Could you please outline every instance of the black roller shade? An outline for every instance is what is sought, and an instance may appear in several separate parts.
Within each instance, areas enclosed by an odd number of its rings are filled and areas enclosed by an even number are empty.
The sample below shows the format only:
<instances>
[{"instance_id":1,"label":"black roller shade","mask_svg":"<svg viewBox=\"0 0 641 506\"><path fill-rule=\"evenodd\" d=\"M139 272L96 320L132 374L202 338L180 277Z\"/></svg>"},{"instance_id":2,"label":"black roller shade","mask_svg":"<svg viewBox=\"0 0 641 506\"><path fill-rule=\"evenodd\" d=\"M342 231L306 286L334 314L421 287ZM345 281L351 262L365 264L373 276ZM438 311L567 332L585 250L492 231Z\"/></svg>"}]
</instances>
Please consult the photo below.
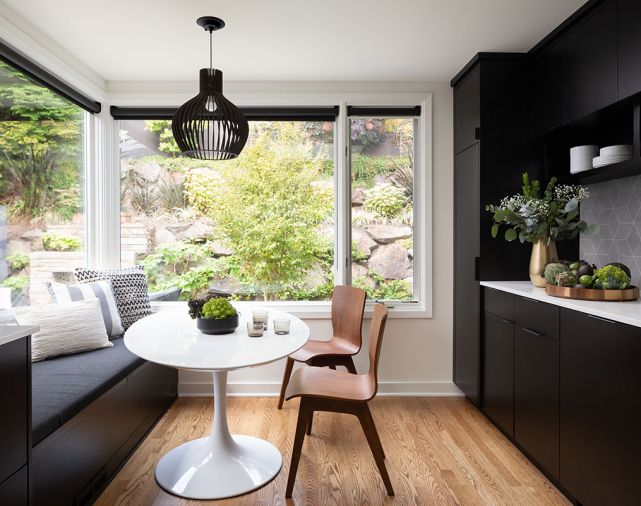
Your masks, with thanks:
<instances>
[{"instance_id":1,"label":"black roller shade","mask_svg":"<svg viewBox=\"0 0 641 506\"><path fill-rule=\"evenodd\" d=\"M35 81L89 112L98 114L101 110L101 103L93 100L67 84L40 66L30 60L12 48L0 41L0 59L9 65L19 70Z\"/></svg>"},{"instance_id":2,"label":"black roller shade","mask_svg":"<svg viewBox=\"0 0 641 506\"><path fill-rule=\"evenodd\" d=\"M421 106L393 107L369 106L347 106L347 115L350 116L375 117L417 117L421 115Z\"/></svg>"},{"instance_id":3,"label":"black roller shade","mask_svg":"<svg viewBox=\"0 0 641 506\"><path fill-rule=\"evenodd\" d=\"M335 121L339 111L339 106L331 106L327 107L238 107L249 121ZM145 107L124 107L112 106L110 109L111 114L114 119L172 119L173 115L177 108Z\"/></svg>"}]
</instances>

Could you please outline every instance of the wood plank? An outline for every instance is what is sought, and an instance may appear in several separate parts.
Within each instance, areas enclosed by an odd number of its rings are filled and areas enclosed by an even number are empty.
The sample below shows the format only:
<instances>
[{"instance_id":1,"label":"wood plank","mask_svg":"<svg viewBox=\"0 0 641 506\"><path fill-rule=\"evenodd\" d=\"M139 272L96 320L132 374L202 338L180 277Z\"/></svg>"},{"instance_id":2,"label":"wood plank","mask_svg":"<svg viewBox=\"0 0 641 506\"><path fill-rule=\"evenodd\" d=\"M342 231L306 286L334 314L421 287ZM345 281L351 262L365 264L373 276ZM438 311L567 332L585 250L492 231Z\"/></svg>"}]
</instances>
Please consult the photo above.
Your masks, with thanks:
<instances>
[{"instance_id":1,"label":"wood plank","mask_svg":"<svg viewBox=\"0 0 641 506\"><path fill-rule=\"evenodd\" d=\"M316 413L312 435L306 436L293 495L293 503L311 505L370 504L424 505L429 504L507 504L570 505L567 499L469 402L461 398L387 398L373 399L370 406L386 455L386 464L397 495L388 497L362 430L356 416ZM155 483L154 466L164 454L180 443L206 435L210 431L212 399L194 398L179 398L103 493L96 504L104 506L136 504L172 506L212 503L184 500L166 493ZM277 398L229 398L228 403L229 426L233 433L253 435L268 440L280 449L284 457L283 469L271 483L255 492L236 498L215 502L222 505L283 505L288 503L284 497L299 401L286 402L283 410L276 410Z\"/></svg>"}]
</instances>

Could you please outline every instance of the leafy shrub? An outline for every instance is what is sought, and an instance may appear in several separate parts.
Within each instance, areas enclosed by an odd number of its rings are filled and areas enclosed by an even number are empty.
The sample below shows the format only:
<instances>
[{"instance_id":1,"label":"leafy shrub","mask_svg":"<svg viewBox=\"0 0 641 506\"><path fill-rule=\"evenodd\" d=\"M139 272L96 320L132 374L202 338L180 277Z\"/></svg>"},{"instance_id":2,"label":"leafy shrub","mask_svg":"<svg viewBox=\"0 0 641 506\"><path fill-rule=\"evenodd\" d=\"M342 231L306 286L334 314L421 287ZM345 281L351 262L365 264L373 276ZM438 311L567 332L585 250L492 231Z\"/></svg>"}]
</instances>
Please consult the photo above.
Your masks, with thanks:
<instances>
[{"instance_id":1,"label":"leafy shrub","mask_svg":"<svg viewBox=\"0 0 641 506\"><path fill-rule=\"evenodd\" d=\"M26 253L18 251L7 255L6 259L8 263L11 270L14 271L19 271L25 268L29 265L29 257Z\"/></svg>"},{"instance_id":2,"label":"leafy shrub","mask_svg":"<svg viewBox=\"0 0 641 506\"><path fill-rule=\"evenodd\" d=\"M328 221L332 214L333 198L331 189L318 183L321 167L320 161L307 153L290 149L286 140L274 142L265 134L250 147L246 147L241 157L227 164L220 173L213 171L191 171L185 183L188 202L210 216L224 234L235 253L227 259L232 273L242 283L260 288L266 301L279 297L283 290L304 284L306 274L313 266L318 256L324 254L322 239L316 230L317 226ZM293 133L284 129L283 136Z\"/></svg>"},{"instance_id":3,"label":"leafy shrub","mask_svg":"<svg viewBox=\"0 0 641 506\"><path fill-rule=\"evenodd\" d=\"M403 280L398 279L394 280L386 280L381 276L374 272L370 271L366 277L362 276L353 280L352 285L365 290L367 294L368 299L375 300L412 300L413 294L409 284ZM372 286L372 282L368 282L368 278L374 281L376 285Z\"/></svg>"},{"instance_id":4,"label":"leafy shrub","mask_svg":"<svg viewBox=\"0 0 641 506\"><path fill-rule=\"evenodd\" d=\"M162 152L173 155L181 152L176 142L171 129L171 120L147 120L145 123L145 129L151 132L159 134L159 148Z\"/></svg>"},{"instance_id":5,"label":"leafy shrub","mask_svg":"<svg viewBox=\"0 0 641 506\"><path fill-rule=\"evenodd\" d=\"M353 184L356 186L362 186L369 187L373 185L377 176L385 176L394 172L399 162L397 158L389 156L384 157L359 154L353 153L351 156L351 167Z\"/></svg>"},{"instance_id":6,"label":"leafy shrub","mask_svg":"<svg viewBox=\"0 0 641 506\"><path fill-rule=\"evenodd\" d=\"M383 183L372 188L366 191L364 205L367 210L373 211L386 218L391 218L399 214L405 204L406 200L403 190L388 183Z\"/></svg>"},{"instance_id":7,"label":"leafy shrub","mask_svg":"<svg viewBox=\"0 0 641 506\"><path fill-rule=\"evenodd\" d=\"M1 284L1 286L12 289L12 293L16 294L25 291L28 286L29 282L28 276L24 275L16 275L6 278Z\"/></svg>"},{"instance_id":8,"label":"leafy shrub","mask_svg":"<svg viewBox=\"0 0 641 506\"><path fill-rule=\"evenodd\" d=\"M46 251L77 251L81 249L81 242L79 238L72 236L47 232L42 235L43 246Z\"/></svg>"}]
</instances>

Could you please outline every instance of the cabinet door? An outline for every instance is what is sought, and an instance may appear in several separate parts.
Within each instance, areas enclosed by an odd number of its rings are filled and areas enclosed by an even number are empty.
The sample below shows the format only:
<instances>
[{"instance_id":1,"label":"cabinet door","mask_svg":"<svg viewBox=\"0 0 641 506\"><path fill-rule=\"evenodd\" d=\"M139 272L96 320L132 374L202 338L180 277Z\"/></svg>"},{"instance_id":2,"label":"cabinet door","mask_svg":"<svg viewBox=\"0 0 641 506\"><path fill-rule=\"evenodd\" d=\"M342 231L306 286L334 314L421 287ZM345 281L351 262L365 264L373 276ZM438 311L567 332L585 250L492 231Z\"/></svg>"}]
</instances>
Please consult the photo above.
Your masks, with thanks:
<instances>
[{"instance_id":1,"label":"cabinet door","mask_svg":"<svg viewBox=\"0 0 641 506\"><path fill-rule=\"evenodd\" d=\"M559 473L559 342L534 331L515 326L514 349L514 439L553 477L558 479Z\"/></svg>"},{"instance_id":2,"label":"cabinet door","mask_svg":"<svg viewBox=\"0 0 641 506\"><path fill-rule=\"evenodd\" d=\"M454 381L474 404L478 404L479 388L480 348L480 296L479 285L476 279L476 257L478 257L479 231L479 150L478 143L455 156L455 230L454 239L455 243L454 296Z\"/></svg>"},{"instance_id":3,"label":"cabinet door","mask_svg":"<svg viewBox=\"0 0 641 506\"><path fill-rule=\"evenodd\" d=\"M29 372L30 362L28 342L28 338L22 338L0 346L0 406L2 406L2 414L0 418L0 433L2 453L0 460L0 483L27 463L29 434L29 403L30 387Z\"/></svg>"},{"instance_id":4,"label":"cabinet door","mask_svg":"<svg viewBox=\"0 0 641 506\"><path fill-rule=\"evenodd\" d=\"M26 506L29 504L28 481L28 470L27 466L24 466L3 483L0 484L0 503L4 506Z\"/></svg>"},{"instance_id":5,"label":"cabinet door","mask_svg":"<svg viewBox=\"0 0 641 506\"><path fill-rule=\"evenodd\" d=\"M618 0L617 8L618 38L618 100L626 98L641 91L641 65L639 61L639 55L641 55L641 2L637 0Z\"/></svg>"},{"instance_id":6,"label":"cabinet door","mask_svg":"<svg viewBox=\"0 0 641 506\"><path fill-rule=\"evenodd\" d=\"M641 475L641 439L639 432L641 425L641 329L596 318L586 314L563 309L561 313L560 360L560 483L585 506L598 505L622 505L639 504L639 479Z\"/></svg>"},{"instance_id":7,"label":"cabinet door","mask_svg":"<svg viewBox=\"0 0 641 506\"><path fill-rule=\"evenodd\" d=\"M533 57L530 65L529 76L529 121L532 136L537 137L546 133L558 127L563 123L564 113L564 79L566 68L564 60L564 41L560 40L549 46Z\"/></svg>"},{"instance_id":8,"label":"cabinet door","mask_svg":"<svg viewBox=\"0 0 641 506\"><path fill-rule=\"evenodd\" d=\"M483 384L482 407L486 414L509 435L513 437L514 419L514 326L510 321L486 312L484 324L483 343Z\"/></svg>"},{"instance_id":9,"label":"cabinet door","mask_svg":"<svg viewBox=\"0 0 641 506\"><path fill-rule=\"evenodd\" d=\"M570 31L564 41L567 61L566 86L566 121L574 120L617 102L617 29L616 2L611 0L591 14L588 18Z\"/></svg>"},{"instance_id":10,"label":"cabinet door","mask_svg":"<svg viewBox=\"0 0 641 506\"><path fill-rule=\"evenodd\" d=\"M477 65L468 75L454 90L454 109L455 153L459 153L478 141L478 130L480 127L480 89L479 68Z\"/></svg>"}]
</instances>

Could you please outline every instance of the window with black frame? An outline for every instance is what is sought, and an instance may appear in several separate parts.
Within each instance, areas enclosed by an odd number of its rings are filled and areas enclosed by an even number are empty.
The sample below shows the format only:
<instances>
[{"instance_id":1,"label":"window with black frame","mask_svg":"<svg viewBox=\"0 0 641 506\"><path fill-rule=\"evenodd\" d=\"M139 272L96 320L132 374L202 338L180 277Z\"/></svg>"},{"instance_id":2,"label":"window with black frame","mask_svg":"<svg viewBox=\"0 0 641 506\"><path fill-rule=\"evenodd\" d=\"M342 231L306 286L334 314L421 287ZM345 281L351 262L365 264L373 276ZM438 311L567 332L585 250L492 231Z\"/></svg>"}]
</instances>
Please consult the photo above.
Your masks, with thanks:
<instances>
[{"instance_id":1,"label":"window with black frame","mask_svg":"<svg viewBox=\"0 0 641 506\"><path fill-rule=\"evenodd\" d=\"M334 286L334 176L335 164L334 141L335 124L333 108L331 117L298 117L282 112L266 117L248 112L250 128L248 143L238 159L227 161L201 161L182 156L173 138L170 119L120 118L121 214L121 265L126 266L140 264L144 266L152 292L163 293L164 300L185 300L205 289L244 300L329 300Z\"/></svg>"},{"instance_id":2,"label":"window with black frame","mask_svg":"<svg viewBox=\"0 0 641 506\"><path fill-rule=\"evenodd\" d=\"M46 283L52 281L68 281L73 279L73 268L85 266L84 159L84 135L85 111L75 103L37 81L16 67L0 61L0 259L0 308L29 304L49 303L50 299ZM3 57L12 50L1 46ZM45 73L33 68L41 77Z\"/></svg>"}]
</instances>

